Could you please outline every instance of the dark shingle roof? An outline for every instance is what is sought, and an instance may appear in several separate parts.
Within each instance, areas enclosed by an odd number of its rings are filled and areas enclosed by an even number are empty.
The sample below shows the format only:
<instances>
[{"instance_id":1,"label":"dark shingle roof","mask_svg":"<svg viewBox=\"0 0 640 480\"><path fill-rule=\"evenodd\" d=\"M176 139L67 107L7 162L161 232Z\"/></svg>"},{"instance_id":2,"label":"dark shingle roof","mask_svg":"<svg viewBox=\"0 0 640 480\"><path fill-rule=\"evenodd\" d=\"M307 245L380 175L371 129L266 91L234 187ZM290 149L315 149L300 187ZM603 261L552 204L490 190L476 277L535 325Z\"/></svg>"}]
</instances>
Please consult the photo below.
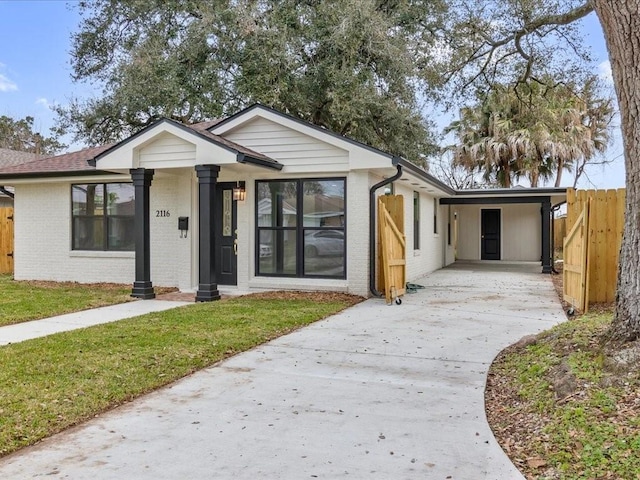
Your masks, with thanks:
<instances>
[{"instance_id":1,"label":"dark shingle roof","mask_svg":"<svg viewBox=\"0 0 640 480\"><path fill-rule=\"evenodd\" d=\"M111 145L88 148L78 151L50 157L47 157L16 165L0 169L0 177L7 176L16 177L22 175L30 175L41 174L46 175L71 172L71 173L88 172L94 172L96 169L88 163L102 152L111 147Z\"/></svg>"},{"instance_id":2,"label":"dark shingle roof","mask_svg":"<svg viewBox=\"0 0 640 480\"><path fill-rule=\"evenodd\" d=\"M215 119L213 120L200 122L188 126L191 128L198 130L207 130L219 123L224 119Z\"/></svg>"},{"instance_id":3,"label":"dark shingle roof","mask_svg":"<svg viewBox=\"0 0 640 480\"><path fill-rule=\"evenodd\" d=\"M3 168L24 163L40 158L44 158L44 156L33 153L24 152L18 151L2 148L0 148L0 168Z\"/></svg>"}]
</instances>

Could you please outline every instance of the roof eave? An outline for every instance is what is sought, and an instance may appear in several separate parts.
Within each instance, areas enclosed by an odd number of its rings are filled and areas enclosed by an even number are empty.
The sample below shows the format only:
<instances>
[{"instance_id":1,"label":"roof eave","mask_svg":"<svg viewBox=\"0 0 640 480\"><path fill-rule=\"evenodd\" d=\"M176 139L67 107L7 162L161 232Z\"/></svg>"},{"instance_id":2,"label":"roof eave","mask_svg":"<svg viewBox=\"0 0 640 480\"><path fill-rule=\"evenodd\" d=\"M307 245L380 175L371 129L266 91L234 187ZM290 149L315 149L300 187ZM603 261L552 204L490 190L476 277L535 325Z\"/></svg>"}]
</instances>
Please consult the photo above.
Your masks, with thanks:
<instances>
[{"instance_id":1,"label":"roof eave","mask_svg":"<svg viewBox=\"0 0 640 480\"><path fill-rule=\"evenodd\" d=\"M400 165L410 171L414 174L421 178L428 183L437 188L450 195L456 195L457 191L453 189L449 186L428 173L416 165L401 157L395 156L392 159L392 165Z\"/></svg>"},{"instance_id":2,"label":"roof eave","mask_svg":"<svg viewBox=\"0 0 640 480\"><path fill-rule=\"evenodd\" d=\"M243 164L250 164L262 167L279 171L283 170L283 165L275 160L272 162L241 153L238 153L237 158L237 162Z\"/></svg>"},{"instance_id":3,"label":"roof eave","mask_svg":"<svg viewBox=\"0 0 640 480\"><path fill-rule=\"evenodd\" d=\"M559 195L566 194L566 187L544 187L542 188L523 188L501 189L485 189L463 190L456 190L456 196L485 196L487 197L492 196L534 196Z\"/></svg>"},{"instance_id":4,"label":"roof eave","mask_svg":"<svg viewBox=\"0 0 640 480\"><path fill-rule=\"evenodd\" d=\"M62 171L40 172L16 173L0 174L0 182L7 180L29 179L38 178L66 177L73 176L105 175L113 175L113 172L102 170L82 170Z\"/></svg>"}]
</instances>

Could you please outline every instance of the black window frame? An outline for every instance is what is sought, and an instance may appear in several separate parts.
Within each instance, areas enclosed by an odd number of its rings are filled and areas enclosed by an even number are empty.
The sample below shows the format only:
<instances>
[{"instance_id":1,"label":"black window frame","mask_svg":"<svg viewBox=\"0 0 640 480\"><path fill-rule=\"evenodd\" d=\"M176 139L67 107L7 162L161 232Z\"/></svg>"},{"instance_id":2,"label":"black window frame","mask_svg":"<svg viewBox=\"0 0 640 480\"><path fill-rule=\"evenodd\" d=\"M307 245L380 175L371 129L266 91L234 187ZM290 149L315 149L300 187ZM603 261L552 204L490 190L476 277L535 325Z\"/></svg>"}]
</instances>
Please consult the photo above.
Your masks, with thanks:
<instances>
[{"instance_id":1,"label":"black window frame","mask_svg":"<svg viewBox=\"0 0 640 480\"><path fill-rule=\"evenodd\" d=\"M109 214L108 203L108 185L133 185L133 182L95 182L77 183L71 184L70 190L71 194L70 208L71 208L71 251L114 252L135 252L135 243L130 249L126 248L111 248L109 244L110 223L110 219L122 218L135 220L135 215ZM83 185L89 186L90 185L102 186L103 192L102 215L78 215L74 213L74 187L84 186ZM101 218L103 223L102 228L103 232L102 239L103 248L76 248L76 218ZM135 200L135 189L134 191L134 202Z\"/></svg>"},{"instance_id":2,"label":"black window frame","mask_svg":"<svg viewBox=\"0 0 640 480\"><path fill-rule=\"evenodd\" d=\"M413 250L420 250L420 196L419 192L415 191L413 193Z\"/></svg>"},{"instance_id":3,"label":"black window frame","mask_svg":"<svg viewBox=\"0 0 640 480\"><path fill-rule=\"evenodd\" d=\"M255 246L256 244L254 259L255 275L259 277L290 278L346 279L347 275L347 193L347 184L346 177L317 177L304 178L283 178L255 180ZM304 201L303 186L305 182L325 182L328 181L343 182L343 210L343 220L341 226L322 226L304 227ZM305 272L305 236L307 232L329 230L343 231L344 240L342 256L343 260L342 275L331 275L311 274ZM259 222L259 212L258 204L260 200L259 193L259 184L289 182L296 184L296 226L276 226L260 227ZM260 268L260 243L261 233L267 231L278 232L295 231L296 245L296 273L261 273Z\"/></svg>"}]
</instances>

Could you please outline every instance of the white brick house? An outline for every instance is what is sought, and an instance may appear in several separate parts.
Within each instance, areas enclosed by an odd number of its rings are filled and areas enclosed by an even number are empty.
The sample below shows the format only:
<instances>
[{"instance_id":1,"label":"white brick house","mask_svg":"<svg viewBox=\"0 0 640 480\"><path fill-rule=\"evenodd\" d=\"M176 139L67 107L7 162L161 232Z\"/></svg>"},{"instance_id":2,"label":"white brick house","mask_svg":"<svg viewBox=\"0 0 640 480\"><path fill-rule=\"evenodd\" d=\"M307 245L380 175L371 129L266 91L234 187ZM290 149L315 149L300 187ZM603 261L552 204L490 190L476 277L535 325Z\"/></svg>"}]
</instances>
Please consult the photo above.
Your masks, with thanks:
<instances>
[{"instance_id":1,"label":"white brick house","mask_svg":"<svg viewBox=\"0 0 640 480\"><path fill-rule=\"evenodd\" d=\"M225 120L186 127L170 120L161 120L116 145L99 147L0 169L0 184L15 187L15 279L133 283L133 296L153 298L155 286L172 286L195 293L197 301L219 299L219 288L245 290L272 288L343 291L368 296L376 273L370 261L375 197L385 193L384 183L393 181L394 194L405 196L405 231L407 239L407 276L410 281L455 261L456 245L458 258L481 260L489 249L482 240L486 209L494 213L487 225L498 226L497 260L542 260L543 270L550 268L548 221L551 203L564 199L562 189L461 192L452 189L409 162L257 104ZM245 199L233 198L242 190Z\"/></svg>"}]
</instances>

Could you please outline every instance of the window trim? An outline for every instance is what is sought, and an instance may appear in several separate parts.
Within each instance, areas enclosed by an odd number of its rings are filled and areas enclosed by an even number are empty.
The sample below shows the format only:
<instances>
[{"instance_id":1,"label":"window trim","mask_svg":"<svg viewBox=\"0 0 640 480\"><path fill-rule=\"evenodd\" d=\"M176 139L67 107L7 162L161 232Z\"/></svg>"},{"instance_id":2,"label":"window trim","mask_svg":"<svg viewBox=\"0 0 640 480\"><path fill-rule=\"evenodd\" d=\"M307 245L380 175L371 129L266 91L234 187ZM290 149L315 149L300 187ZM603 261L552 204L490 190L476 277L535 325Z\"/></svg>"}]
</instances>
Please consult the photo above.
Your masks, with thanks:
<instances>
[{"instance_id":1,"label":"window trim","mask_svg":"<svg viewBox=\"0 0 640 480\"><path fill-rule=\"evenodd\" d=\"M133 186L133 182L119 181L111 182L98 182L72 183L70 187L70 213L71 225L70 252L90 252L95 253L99 252L130 253L135 252L135 245L130 249L117 249L109 248L109 220L115 218L133 218L135 222L135 215L109 214L109 210L107 205L108 191L107 185L119 185L124 184ZM82 185L91 185L102 186L103 190L103 200L102 205L103 215L89 215L85 214L79 215L74 215L74 188ZM76 230L76 218L102 218L103 229L102 248L75 248ZM135 190L134 192L134 202L135 200Z\"/></svg>"},{"instance_id":2,"label":"window trim","mask_svg":"<svg viewBox=\"0 0 640 480\"><path fill-rule=\"evenodd\" d=\"M294 178L256 179L254 184L255 192L255 229L254 276L262 278L297 278L346 280L347 274L347 177L297 177ZM329 226L305 227L303 218L304 212L304 195L299 195L303 190L303 183L308 182L320 182L323 181L341 181L343 185L343 198L344 204L343 223L342 227ZM342 255L343 261L342 275L331 275L309 274L305 273L305 267L304 263L305 257L304 247L305 231L340 230L344 235L344 242ZM258 202L260 201L258 190L261 183L269 184L276 182L295 182L297 195L296 200L296 226L279 226L259 227L259 219ZM296 270L294 274L286 273L260 273L260 235L262 231L276 232L281 231L295 231L296 245L295 257L296 261Z\"/></svg>"}]
</instances>

